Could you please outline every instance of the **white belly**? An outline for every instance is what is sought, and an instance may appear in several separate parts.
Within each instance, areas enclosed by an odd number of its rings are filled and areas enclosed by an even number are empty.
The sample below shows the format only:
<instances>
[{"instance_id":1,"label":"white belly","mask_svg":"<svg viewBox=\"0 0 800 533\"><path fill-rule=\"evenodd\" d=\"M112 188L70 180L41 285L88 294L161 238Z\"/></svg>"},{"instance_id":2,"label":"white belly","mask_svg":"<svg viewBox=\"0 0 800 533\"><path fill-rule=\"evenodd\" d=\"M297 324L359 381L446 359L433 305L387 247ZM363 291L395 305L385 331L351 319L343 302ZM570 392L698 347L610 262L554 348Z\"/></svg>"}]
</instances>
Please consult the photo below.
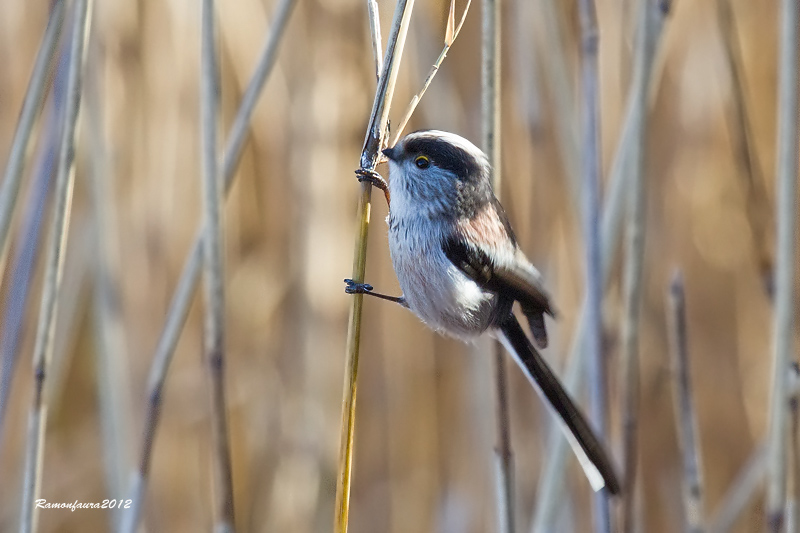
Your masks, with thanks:
<instances>
[{"instance_id":1,"label":"white belly","mask_svg":"<svg viewBox=\"0 0 800 533\"><path fill-rule=\"evenodd\" d=\"M422 217L404 217L391 221L389 233L389 244L393 265L405 299L410 309L433 329L463 339L475 338L489 327L495 303L495 296L482 290L447 259L441 247L441 233L436 224ZM427 231L422 231L423 224Z\"/></svg>"}]
</instances>

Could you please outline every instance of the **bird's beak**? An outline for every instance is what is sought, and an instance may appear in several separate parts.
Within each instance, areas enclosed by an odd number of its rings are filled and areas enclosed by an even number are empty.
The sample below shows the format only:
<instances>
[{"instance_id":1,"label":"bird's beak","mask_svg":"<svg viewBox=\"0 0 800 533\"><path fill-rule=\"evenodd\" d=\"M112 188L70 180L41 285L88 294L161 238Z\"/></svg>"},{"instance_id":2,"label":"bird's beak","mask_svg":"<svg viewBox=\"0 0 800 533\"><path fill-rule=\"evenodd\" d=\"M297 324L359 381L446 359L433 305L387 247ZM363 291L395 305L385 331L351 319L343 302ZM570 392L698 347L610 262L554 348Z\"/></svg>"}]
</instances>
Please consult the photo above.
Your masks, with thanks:
<instances>
[{"instance_id":1,"label":"bird's beak","mask_svg":"<svg viewBox=\"0 0 800 533\"><path fill-rule=\"evenodd\" d=\"M382 151L382 152L388 159L393 161L395 160L394 156L395 152L395 148L387 148Z\"/></svg>"}]
</instances>

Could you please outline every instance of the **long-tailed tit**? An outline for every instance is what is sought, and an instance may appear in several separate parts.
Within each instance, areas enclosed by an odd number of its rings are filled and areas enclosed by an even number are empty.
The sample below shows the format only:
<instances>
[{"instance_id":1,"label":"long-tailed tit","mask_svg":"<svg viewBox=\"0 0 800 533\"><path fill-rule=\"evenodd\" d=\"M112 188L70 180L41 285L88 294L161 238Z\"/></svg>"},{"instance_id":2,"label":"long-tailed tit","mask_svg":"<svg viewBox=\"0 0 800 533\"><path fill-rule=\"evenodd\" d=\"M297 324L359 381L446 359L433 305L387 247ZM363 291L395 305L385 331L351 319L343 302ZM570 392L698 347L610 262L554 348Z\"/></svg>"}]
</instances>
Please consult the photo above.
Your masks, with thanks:
<instances>
[{"instance_id":1,"label":"long-tailed tit","mask_svg":"<svg viewBox=\"0 0 800 533\"><path fill-rule=\"evenodd\" d=\"M491 186L491 168L485 154L468 140L454 134L432 130L410 133L394 146L383 151L389 161L390 179L388 186L378 175L361 175L383 189L391 200L388 221L391 258L403 295L396 298L373 292L372 286L345 280L347 293L363 293L394 301L408 308L430 327L445 334L467 341L488 333L501 341L530 381L557 414L566 435L593 488L598 491L605 486L614 495L621 490L611 460L587 421L550 368L531 343L512 312L513 302L519 302L538 348L545 348L548 342L544 314L554 315L550 299L543 287L541 276L519 248L507 217Z\"/></svg>"}]
</instances>

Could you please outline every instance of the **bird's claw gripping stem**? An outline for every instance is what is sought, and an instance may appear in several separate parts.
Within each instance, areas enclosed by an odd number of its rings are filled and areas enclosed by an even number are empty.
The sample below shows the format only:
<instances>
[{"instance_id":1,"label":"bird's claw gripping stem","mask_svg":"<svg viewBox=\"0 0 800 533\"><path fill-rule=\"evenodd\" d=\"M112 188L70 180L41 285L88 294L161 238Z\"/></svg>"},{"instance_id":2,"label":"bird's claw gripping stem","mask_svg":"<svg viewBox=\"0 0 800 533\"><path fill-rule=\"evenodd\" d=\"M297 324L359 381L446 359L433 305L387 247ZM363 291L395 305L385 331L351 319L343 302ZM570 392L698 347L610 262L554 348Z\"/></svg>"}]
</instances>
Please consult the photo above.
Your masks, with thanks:
<instances>
[{"instance_id":1,"label":"bird's claw gripping stem","mask_svg":"<svg viewBox=\"0 0 800 533\"><path fill-rule=\"evenodd\" d=\"M363 168L355 169L355 173L359 182L368 182L373 186L383 191L388 205L390 202L390 196L388 184L384 178L379 173L374 170Z\"/></svg>"},{"instance_id":2,"label":"bird's claw gripping stem","mask_svg":"<svg viewBox=\"0 0 800 533\"><path fill-rule=\"evenodd\" d=\"M395 297L375 292L373 292L373 288L371 285L364 283L358 283L351 279L345 279L344 281L346 285L345 290L346 294L365 294L385 300L400 304L402 306L408 308L408 305L404 297Z\"/></svg>"},{"instance_id":3,"label":"bird's claw gripping stem","mask_svg":"<svg viewBox=\"0 0 800 533\"><path fill-rule=\"evenodd\" d=\"M345 290L346 294L365 294L369 293L373 290L373 286L365 283L358 283L351 279L345 279L344 281L346 285Z\"/></svg>"}]
</instances>

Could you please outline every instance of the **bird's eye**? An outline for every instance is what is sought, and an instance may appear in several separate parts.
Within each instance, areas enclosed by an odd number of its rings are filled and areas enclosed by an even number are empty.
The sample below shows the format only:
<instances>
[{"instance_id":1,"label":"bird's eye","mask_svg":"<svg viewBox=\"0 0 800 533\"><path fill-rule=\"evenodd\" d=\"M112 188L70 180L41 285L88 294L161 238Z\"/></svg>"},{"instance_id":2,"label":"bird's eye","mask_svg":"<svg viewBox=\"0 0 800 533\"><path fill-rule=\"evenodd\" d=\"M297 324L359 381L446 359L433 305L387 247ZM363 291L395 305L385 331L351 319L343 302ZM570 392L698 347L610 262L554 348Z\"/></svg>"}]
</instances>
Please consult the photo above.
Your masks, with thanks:
<instances>
[{"instance_id":1,"label":"bird's eye","mask_svg":"<svg viewBox=\"0 0 800 533\"><path fill-rule=\"evenodd\" d=\"M430 165L430 161L428 157L424 156L419 156L415 159L415 163L417 167L421 169L425 169L429 167Z\"/></svg>"}]
</instances>

